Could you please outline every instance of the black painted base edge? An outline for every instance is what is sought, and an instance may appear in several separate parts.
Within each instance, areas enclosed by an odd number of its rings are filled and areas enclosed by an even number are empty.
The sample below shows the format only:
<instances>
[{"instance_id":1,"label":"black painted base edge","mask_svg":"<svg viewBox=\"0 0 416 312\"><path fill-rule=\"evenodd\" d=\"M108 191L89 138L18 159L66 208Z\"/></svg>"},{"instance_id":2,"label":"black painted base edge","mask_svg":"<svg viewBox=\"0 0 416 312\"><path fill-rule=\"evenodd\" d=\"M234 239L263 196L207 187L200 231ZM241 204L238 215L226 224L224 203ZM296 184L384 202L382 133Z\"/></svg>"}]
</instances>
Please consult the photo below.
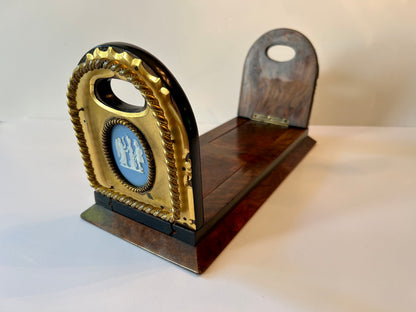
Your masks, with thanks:
<instances>
[{"instance_id":1,"label":"black painted base edge","mask_svg":"<svg viewBox=\"0 0 416 312\"><path fill-rule=\"evenodd\" d=\"M196 245L196 232L182 227L177 226L161 219L155 217L146 213L128 206L99 193L94 192L96 204L102 206L102 207L117 213L130 219L150 227L151 228L163 233L171 236L188 244L192 245Z\"/></svg>"}]
</instances>

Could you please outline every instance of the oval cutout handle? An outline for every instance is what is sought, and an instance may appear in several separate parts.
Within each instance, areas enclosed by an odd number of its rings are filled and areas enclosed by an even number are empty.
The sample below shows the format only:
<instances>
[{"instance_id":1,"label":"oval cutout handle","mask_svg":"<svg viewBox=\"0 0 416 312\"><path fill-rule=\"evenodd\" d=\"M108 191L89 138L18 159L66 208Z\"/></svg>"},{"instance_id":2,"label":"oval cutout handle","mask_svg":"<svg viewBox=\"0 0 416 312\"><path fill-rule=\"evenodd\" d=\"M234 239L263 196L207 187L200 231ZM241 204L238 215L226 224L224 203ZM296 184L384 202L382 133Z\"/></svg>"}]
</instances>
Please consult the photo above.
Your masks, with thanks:
<instances>
[{"instance_id":1,"label":"oval cutout handle","mask_svg":"<svg viewBox=\"0 0 416 312\"><path fill-rule=\"evenodd\" d=\"M295 58L296 54L295 50L292 48L288 46L282 45L274 45L269 47L268 47L266 51L268 57L272 60L276 62L280 62L281 63L290 61Z\"/></svg>"},{"instance_id":2,"label":"oval cutout handle","mask_svg":"<svg viewBox=\"0 0 416 312\"><path fill-rule=\"evenodd\" d=\"M143 111L146 107L146 103L144 98L138 90L130 83L126 81L120 79L114 78L107 78L103 79L97 79L95 83L95 95L99 101L108 106L114 109L125 112L134 113Z\"/></svg>"}]
</instances>

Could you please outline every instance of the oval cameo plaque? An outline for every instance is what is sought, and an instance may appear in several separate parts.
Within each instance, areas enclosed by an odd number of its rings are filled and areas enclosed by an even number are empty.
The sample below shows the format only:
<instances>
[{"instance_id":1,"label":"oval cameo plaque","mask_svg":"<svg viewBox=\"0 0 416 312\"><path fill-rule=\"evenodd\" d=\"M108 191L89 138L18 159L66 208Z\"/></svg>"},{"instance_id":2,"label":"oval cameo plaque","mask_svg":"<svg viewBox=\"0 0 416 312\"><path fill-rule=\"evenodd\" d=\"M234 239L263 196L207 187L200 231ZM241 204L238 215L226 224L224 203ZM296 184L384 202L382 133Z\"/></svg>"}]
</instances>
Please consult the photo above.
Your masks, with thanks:
<instances>
[{"instance_id":1,"label":"oval cameo plaque","mask_svg":"<svg viewBox=\"0 0 416 312\"><path fill-rule=\"evenodd\" d=\"M118 118L114 118L107 121L104 126L103 139L104 152L114 172L124 185L135 191L142 192L150 190L153 184L154 176L154 162L152 153L146 140L141 131L132 124L126 120Z\"/></svg>"}]
</instances>

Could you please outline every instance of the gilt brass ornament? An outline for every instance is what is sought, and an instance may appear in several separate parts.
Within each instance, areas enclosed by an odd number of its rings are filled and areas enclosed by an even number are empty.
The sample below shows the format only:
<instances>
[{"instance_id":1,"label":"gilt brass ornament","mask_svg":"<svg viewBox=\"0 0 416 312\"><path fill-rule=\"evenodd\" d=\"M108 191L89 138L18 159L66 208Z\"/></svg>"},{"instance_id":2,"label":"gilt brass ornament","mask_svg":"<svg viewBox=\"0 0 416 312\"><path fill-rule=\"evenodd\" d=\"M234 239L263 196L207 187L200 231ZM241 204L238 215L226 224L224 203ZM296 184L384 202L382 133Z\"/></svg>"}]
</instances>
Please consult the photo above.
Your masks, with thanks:
<instances>
[{"instance_id":1,"label":"gilt brass ornament","mask_svg":"<svg viewBox=\"0 0 416 312\"><path fill-rule=\"evenodd\" d=\"M119 53L110 45L104 48L98 47L86 55L74 71L68 89L68 106L90 183L97 192L139 210L166 221L182 224L189 228L195 228L195 217L192 186L184 181L191 180L188 137L181 118L174 107L170 91L162 83L161 79L148 71L141 60L126 51ZM133 84L145 99L145 108L136 108L122 102L113 94L110 85L110 79L121 79ZM115 135L115 131L119 131L120 135Z\"/></svg>"}]
</instances>

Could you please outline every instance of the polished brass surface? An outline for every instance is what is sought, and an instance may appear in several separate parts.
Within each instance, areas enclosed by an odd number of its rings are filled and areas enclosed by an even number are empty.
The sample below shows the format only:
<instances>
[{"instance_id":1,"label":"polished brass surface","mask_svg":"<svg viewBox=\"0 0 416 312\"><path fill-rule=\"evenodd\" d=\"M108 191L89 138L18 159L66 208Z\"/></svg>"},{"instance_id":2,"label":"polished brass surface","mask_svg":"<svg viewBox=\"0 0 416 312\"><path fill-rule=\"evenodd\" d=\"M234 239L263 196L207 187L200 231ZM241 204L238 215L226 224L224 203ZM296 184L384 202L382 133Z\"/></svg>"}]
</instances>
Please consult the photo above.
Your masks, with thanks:
<instances>
[{"instance_id":1,"label":"polished brass surface","mask_svg":"<svg viewBox=\"0 0 416 312\"><path fill-rule=\"evenodd\" d=\"M258 114L259 113L254 113L251 119L257 121L268 123L281 126L284 127L288 127L289 125L289 123L287 119L274 116Z\"/></svg>"},{"instance_id":2,"label":"polished brass surface","mask_svg":"<svg viewBox=\"0 0 416 312\"><path fill-rule=\"evenodd\" d=\"M96 48L93 53L87 55L84 62L79 64L74 71L69 83L67 95L69 110L80 148L89 181L92 186L97 192L137 209L153 215L164 220L181 224L195 230L195 217L192 188L188 182L192 171L189 156L189 147L188 138L181 119L172 102L169 90L163 86L160 78L153 75L148 72L140 59L135 58L127 52L117 53L110 47L105 51ZM137 127L143 135L149 145L153 155L155 166L155 170L153 186L145 191L139 192L130 186L113 171L105 155L105 148L102 140L105 123L112 118L119 118ZM96 95L95 84L98 79L120 79L130 82L140 91L146 102L145 108L139 112L129 112L118 110L107 105L99 100Z\"/></svg>"}]
</instances>

